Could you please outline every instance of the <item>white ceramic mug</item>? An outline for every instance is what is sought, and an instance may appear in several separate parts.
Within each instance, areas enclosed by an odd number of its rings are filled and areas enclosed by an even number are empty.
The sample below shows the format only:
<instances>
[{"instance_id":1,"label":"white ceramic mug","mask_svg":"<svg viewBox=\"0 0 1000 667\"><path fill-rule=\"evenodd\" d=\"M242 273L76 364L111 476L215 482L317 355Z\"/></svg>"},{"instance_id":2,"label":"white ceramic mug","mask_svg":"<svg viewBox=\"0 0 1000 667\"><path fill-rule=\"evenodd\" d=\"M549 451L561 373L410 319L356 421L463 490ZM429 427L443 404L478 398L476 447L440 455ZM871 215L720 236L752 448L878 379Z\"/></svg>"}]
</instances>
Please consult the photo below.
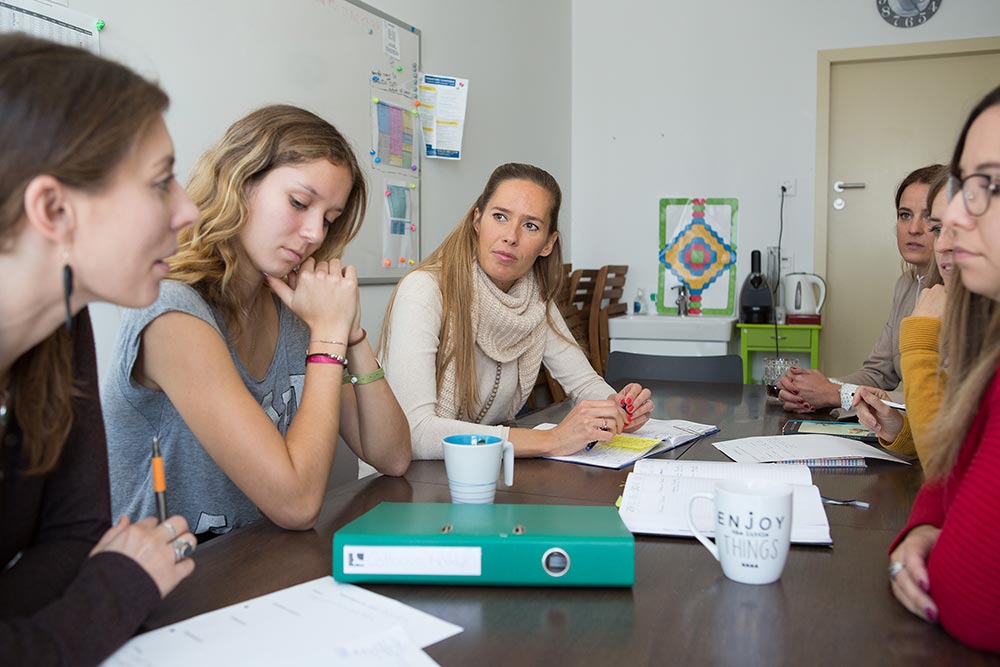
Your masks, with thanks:
<instances>
[{"instance_id":1,"label":"white ceramic mug","mask_svg":"<svg viewBox=\"0 0 1000 667\"><path fill-rule=\"evenodd\" d=\"M761 480L725 480L717 482L714 493L697 493L692 495L688 509L688 524L695 536L721 564L724 574L734 581L749 584L768 584L779 580L789 552L792 517L792 486L783 483ZM692 511L695 503L703 499L714 501L715 510L712 519L712 530L716 538L714 544L695 525Z\"/></svg>"},{"instance_id":2,"label":"white ceramic mug","mask_svg":"<svg viewBox=\"0 0 1000 667\"><path fill-rule=\"evenodd\" d=\"M513 444L497 436L487 435L464 434L449 436L443 439L444 457L452 503L485 504L494 502L501 461L503 462L505 486L513 485L513 473L514 455Z\"/></svg>"}]
</instances>

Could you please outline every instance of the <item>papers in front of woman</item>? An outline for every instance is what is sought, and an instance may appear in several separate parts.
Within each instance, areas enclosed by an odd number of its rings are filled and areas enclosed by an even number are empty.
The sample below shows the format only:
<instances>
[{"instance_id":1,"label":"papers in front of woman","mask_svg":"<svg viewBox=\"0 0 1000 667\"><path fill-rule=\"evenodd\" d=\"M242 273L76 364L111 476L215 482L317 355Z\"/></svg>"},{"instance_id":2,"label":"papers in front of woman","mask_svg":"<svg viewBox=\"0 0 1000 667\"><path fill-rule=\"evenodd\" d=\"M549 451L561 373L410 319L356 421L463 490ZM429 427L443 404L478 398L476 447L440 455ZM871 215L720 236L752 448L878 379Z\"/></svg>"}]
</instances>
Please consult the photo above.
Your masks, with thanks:
<instances>
[{"instance_id":1,"label":"papers in front of woman","mask_svg":"<svg viewBox=\"0 0 1000 667\"><path fill-rule=\"evenodd\" d=\"M909 465L908 462L881 449L849 438L815 434L790 435L750 437L714 443L715 448L738 463L803 463L815 467L845 466L852 467L865 466L864 459L877 459Z\"/></svg>"},{"instance_id":2,"label":"papers in front of woman","mask_svg":"<svg viewBox=\"0 0 1000 667\"><path fill-rule=\"evenodd\" d=\"M397 601L355 586L334 581L330 575L197 616L135 637L103 663L101 667L156 667L160 665L234 664L245 665L377 665L406 665L410 667L430 667L437 664L420 649L462 632L462 628Z\"/></svg>"},{"instance_id":3,"label":"papers in front of woman","mask_svg":"<svg viewBox=\"0 0 1000 667\"><path fill-rule=\"evenodd\" d=\"M634 471L628 476L619 511L622 520L632 533L692 537L687 518L689 501L694 492L713 492L717 481L725 479L760 479L783 482L793 485L793 500L791 542L802 544L832 544L829 525L818 488L813 486L809 468L803 465L771 466L758 464L654 459L646 459L636 463ZM709 535L714 535L714 506L709 501L695 503L693 517L698 529Z\"/></svg>"},{"instance_id":4,"label":"papers in front of woman","mask_svg":"<svg viewBox=\"0 0 1000 667\"><path fill-rule=\"evenodd\" d=\"M628 435L619 435L605 443L598 442L588 450L584 449L574 454L566 456L546 457L553 460L564 461L620 470L643 458L664 452L718 431L716 426L681 420L666 420L650 419L643 427ZM539 430L548 430L556 426L548 423L534 427Z\"/></svg>"}]
</instances>

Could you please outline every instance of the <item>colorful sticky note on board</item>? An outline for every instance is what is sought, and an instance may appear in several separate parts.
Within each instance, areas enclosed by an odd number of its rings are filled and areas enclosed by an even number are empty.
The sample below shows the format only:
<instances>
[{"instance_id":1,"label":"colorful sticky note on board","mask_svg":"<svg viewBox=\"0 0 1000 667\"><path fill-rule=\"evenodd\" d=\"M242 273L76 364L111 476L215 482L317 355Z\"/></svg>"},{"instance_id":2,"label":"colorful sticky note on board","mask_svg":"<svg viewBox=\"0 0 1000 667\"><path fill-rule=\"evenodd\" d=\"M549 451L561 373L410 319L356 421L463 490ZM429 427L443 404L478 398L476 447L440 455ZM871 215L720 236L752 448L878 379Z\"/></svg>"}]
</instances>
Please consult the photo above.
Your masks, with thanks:
<instances>
[{"instance_id":1,"label":"colorful sticky note on board","mask_svg":"<svg viewBox=\"0 0 1000 667\"><path fill-rule=\"evenodd\" d=\"M610 441L598 444L607 446L633 450L645 450L650 448L659 443L660 440L653 438L644 438L622 435L616 435Z\"/></svg>"}]
</instances>

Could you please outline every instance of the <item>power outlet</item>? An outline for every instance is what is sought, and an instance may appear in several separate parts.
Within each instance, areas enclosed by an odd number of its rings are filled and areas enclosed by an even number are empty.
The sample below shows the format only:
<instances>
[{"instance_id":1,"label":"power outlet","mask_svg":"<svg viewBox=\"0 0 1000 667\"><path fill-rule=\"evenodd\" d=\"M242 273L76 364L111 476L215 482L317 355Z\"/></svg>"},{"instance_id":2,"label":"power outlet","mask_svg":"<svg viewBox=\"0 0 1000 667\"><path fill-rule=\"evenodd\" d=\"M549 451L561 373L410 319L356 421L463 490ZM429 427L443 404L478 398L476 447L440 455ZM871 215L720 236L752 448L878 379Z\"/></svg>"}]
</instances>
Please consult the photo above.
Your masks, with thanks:
<instances>
[{"instance_id":1,"label":"power outlet","mask_svg":"<svg viewBox=\"0 0 1000 667\"><path fill-rule=\"evenodd\" d=\"M797 188L797 183L795 178L789 178L779 181L779 193L784 186L785 190L784 194L787 197L792 197L796 196Z\"/></svg>"}]
</instances>

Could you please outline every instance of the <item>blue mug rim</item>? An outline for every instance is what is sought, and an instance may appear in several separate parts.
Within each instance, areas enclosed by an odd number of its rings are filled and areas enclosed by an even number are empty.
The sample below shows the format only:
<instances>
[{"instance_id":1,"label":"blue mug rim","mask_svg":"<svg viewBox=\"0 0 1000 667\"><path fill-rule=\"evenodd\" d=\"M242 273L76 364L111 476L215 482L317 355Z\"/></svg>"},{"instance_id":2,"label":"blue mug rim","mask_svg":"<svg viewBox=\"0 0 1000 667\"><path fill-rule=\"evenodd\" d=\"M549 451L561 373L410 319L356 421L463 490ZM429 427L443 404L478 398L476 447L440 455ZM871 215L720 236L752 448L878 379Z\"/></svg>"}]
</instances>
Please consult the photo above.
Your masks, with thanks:
<instances>
[{"instance_id":1,"label":"blue mug rim","mask_svg":"<svg viewBox=\"0 0 1000 667\"><path fill-rule=\"evenodd\" d=\"M443 441L448 444L455 445L475 446L476 445L492 445L502 443L503 439L499 436L476 434L460 434L445 437Z\"/></svg>"}]
</instances>

